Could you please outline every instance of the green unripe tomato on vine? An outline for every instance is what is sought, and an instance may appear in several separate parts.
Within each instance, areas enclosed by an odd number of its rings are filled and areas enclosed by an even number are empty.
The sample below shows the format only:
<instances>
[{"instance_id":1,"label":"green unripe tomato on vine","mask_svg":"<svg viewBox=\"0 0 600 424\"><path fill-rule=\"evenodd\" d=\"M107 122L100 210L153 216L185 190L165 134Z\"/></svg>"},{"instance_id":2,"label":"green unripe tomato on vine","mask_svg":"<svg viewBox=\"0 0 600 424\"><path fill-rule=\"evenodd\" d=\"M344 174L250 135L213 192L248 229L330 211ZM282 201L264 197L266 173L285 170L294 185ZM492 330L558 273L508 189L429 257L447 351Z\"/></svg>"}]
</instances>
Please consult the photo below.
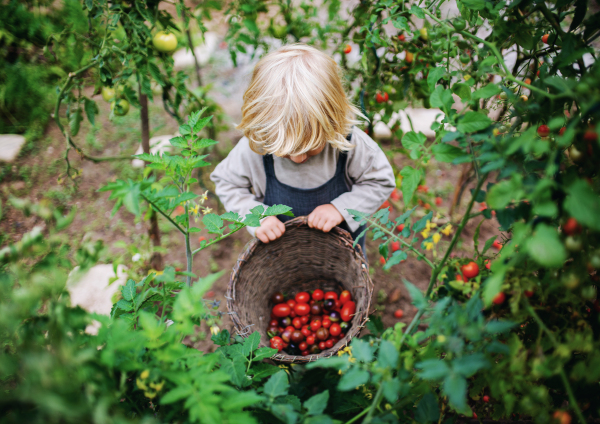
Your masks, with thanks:
<instances>
[{"instance_id":1,"label":"green unripe tomato on vine","mask_svg":"<svg viewBox=\"0 0 600 424\"><path fill-rule=\"evenodd\" d=\"M110 102L114 100L116 93L114 88L110 87L103 87L101 92L103 100L107 102Z\"/></svg>"},{"instance_id":2,"label":"green unripe tomato on vine","mask_svg":"<svg viewBox=\"0 0 600 424\"><path fill-rule=\"evenodd\" d=\"M507 93L503 91L499 94L499 98L502 100L507 100L508 98L508 97Z\"/></svg>"},{"instance_id":3,"label":"green unripe tomato on vine","mask_svg":"<svg viewBox=\"0 0 600 424\"><path fill-rule=\"evenodd\" d=\"M468 55L464 54L462 55L460 55L460 62L463 64L468 64L470 61L470 57Z\"/></svg>"},{"instance_id":4,"label":"green unripe tomato on vine","mask_svg":"<svg viewBox=\"0 0 600 424\"><path fill-rule=\"evenodd\" d=\"M437 8L435 14L438 19L441 18L441 11L438 7L438 10Z\"/></svg>"},{"instance_id":5,"label":"green unripe tomato on vine","mask_svg":"<svg viewBox=\"0 0 600 424\"><path fill-rule=\"evenodd\" d=\"M568 274L562 276L562 281L565 287L569 289L574 289L578 287L580 283L580 280L578 276L572 273L568 273Z\"/></svg>"},{"instance_id":6,"label":"green unripe tomato on vine","mask_svg":"<svg viewBox=\"0 0 600 424\"><path fill-rule=\"evenodd\" d=\"M127 114L129 112L130 106L128 101L124 99L120 99L111 103L111 111L117 116L123 116Z\"/></svg>"},{"instance_id":7,"label":"green unripe tomato on vine","mask_svg":"<svg viewBox=\"0 0 600 424\"><path fill-rule=\"evenodd\" d=\"M433 60L436 62L441 62L443 60L444 56L442 52L438 51L436 51L433 55Z\"/></svg>"},{"instance_id":8,"label":"green unripe tomato on vine","mask_svg":"<svg viewBox=\"0 0 600 424\"><path fill-rule=\"evenodd\" d=\"M443 44L443 41L439 39L436 39L431 42L432 49L437 50L441 48Z\"/></svg>"},{"instance_id":9,"label":"green unripe tomato on vine","mask_svg":"<svg viewBox=\"0 0 600 424\"><path fill-rule=\"evenodd\" d=\"M453 22L453 25L457 32L458 31L463 31L466 27L466 22L464 19L460 18L456 18Z\"/></svg>"},{"instance_id":10,"label":"green unripe tomato on vine","mask_svg":"<svg viewBox=\"0 0 600 424\"><path fill-rule=\"evenodd\" d=\"M596 291L593 286L587 286L583 288L582 287L581 293L582 297L587 300L593 300L596 296Z\"/></svg>"},{"instance_id":11,"label":"green unripe tomato on vine","mask_svg":"<svg viewBox=\"0 0 600 424\"><path fill-rule=\"evenodd\" d=\"M164 53L171 53L175 51L177 47L177 38L173 33L169 33L165 31L158 31L154 36L152 40L154 46L157 51Z\"/></svg>"},{"instance_id":12,"label":"green unripe tomato on vine","mask_svg":"<svg viewBox=\"0 0 600 424\"><path fill-rule=\"evenodd\" d=\"M575 251L580 251L582 248L582 242L580 237L576 236L568 236L565 240L565 247L570 251L577 252Z\"/></svg>"}]
</instances>

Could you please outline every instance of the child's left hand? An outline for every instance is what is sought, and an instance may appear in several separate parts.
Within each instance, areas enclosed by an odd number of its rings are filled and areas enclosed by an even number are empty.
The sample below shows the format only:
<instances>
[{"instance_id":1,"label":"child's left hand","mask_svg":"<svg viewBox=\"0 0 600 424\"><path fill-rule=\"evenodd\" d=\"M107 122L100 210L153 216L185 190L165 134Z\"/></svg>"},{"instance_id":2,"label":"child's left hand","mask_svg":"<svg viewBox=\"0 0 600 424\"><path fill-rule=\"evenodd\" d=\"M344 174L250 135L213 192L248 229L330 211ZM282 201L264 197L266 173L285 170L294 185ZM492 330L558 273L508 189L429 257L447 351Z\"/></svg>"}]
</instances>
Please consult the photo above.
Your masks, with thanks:
<instances>
[{"instance_id":1,"label":"child's left hand","mask_svg":"<svg viewBox=\"0 0 600 424\"><path fill-rule=\"evenodd\" d=\"M337 225L343 222L344 218L339 212L336 207L331 204L326 204L317 207L308 216L308 223L309 227L318 229L324 232L328 232Z\"/></svg>"}]
</instances>

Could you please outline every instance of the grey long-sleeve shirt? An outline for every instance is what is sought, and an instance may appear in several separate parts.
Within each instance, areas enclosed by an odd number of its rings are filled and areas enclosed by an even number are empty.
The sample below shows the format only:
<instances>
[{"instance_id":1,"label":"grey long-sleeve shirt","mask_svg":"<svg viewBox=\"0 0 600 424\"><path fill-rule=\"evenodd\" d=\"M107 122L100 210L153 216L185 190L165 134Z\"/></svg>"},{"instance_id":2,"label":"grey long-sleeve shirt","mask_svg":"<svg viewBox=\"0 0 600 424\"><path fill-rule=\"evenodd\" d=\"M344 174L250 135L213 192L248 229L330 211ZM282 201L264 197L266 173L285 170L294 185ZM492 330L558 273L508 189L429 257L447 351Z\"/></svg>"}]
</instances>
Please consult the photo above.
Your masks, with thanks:
<instances>
[{"instance_id":1,"label":"grey long-sleeve shirt","mask_svg":"<svg viewBox=\"0 0 600 424\"><path fill-rule=\"evenodd\" d=\"M393 170L384 153L374 141L360 129L353 127L351 142L355 147L348 152L345 174L349 191L339 196L331 202L342 215L352 231L356 231L359 225L346 210L353 209L367 213L374 213L389 196L395 187L395 180ZM243 217L253 208L258 205L266 206L262 203L266 189L266 177L262 156L250 150L248 139L244 136L229 154L215 169L210 178L216 185L216 193L228 211L236 212ZM335 174L339 151L328 144L323 151L301 164L297 164L288 159L273 156L276 177L280 182L297 188L308 189L318 187L332 178ZM254 236L255 228L248 227L249 232Z\"/></svg>"}]
</instances>

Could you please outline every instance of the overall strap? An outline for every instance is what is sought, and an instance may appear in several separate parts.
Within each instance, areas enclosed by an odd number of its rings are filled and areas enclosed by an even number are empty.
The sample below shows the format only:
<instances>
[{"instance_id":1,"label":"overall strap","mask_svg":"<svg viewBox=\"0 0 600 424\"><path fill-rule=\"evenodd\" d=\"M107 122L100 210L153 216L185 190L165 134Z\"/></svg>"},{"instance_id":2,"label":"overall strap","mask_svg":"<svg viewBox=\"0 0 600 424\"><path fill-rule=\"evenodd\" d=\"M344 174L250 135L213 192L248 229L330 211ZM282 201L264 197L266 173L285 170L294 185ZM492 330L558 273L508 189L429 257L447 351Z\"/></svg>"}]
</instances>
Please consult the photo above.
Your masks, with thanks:
<instances>
[{"instance_id":1,"label":"overall strap","mask_svg":"<svg viewBox=\"0 0 600 424\"><path fill-rule=\"evenodd\" d=\"M265 171L266 176L269 177L274 178L275 176L273 157L272 154L265 154L267 155L263 155L263 163Z\"/></svg>"}]
</instances>

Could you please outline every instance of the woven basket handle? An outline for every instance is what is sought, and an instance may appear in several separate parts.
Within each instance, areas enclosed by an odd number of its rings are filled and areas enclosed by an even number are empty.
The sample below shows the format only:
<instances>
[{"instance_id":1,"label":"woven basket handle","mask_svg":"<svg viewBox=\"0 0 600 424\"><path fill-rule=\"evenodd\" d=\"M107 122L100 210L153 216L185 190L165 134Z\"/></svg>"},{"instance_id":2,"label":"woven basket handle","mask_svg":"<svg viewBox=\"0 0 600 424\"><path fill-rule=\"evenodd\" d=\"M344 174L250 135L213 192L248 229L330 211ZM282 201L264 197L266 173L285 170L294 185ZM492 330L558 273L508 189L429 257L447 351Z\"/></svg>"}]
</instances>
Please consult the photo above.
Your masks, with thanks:
<instances>
[{"instance_id":1,"label":"woven basket handle","mask_svg":"<svg viewBox=\"0 0 600 424\"><path fill-rule=\"evenodd\" d=\"M308 226L308 216L299 216L283 223L287 227L298 227L303 225ZM335 226L331 231L343 238L345 242L349 243L350 247L353 245L354 241L350 233L338 226Z\"/></svg>"}]
</instances>

